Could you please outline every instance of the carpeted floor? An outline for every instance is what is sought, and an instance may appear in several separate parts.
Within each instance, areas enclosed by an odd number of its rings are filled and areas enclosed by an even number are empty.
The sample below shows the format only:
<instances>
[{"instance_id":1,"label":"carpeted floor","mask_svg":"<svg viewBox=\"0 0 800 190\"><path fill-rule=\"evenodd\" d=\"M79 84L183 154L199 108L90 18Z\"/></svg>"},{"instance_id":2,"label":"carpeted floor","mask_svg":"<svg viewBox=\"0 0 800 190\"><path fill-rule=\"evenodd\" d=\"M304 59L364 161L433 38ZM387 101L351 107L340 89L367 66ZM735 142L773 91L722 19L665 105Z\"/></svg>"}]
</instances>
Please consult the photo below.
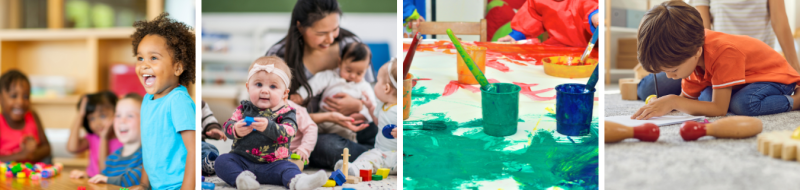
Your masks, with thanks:
<instances>
[{"instance_id":1,"label":"carpeted floor","mask_svg":"<svg viewBox=\"0 0 800 190\"><path fill-rule=\"evenodd\" d=\"M398 189L397 179L397 175L389 175L387 178L379 181L373 181L363 182L356 184L345 184L341 186L333 187L322 187L316 189L318 190L340 190L344 187L358 189L364 189L387 190L394 190ZM233 190L237 188L231 186L226 183L221 179L215 176L210 177L205 177L205 182L215 183L215 190ZM286 188L282 186L274 185L266 185L262 184L260 189L267 190L285 190ZM304 168L303 173L311 174L316 172L320 169L310 168ZM330 175L332 171L326 170L327 174Z\"/></svg>"},{"instance_id":2,"label":"carpeted floor","mask_svg":"<svg viewBox=\"0 0 800 190\"><path fill-rule=\"evenodd\" d=\"M800 189L800 162L792 161L785 161L765 156L757 152L756 137L744 139L716 139L712 137L705 137L693 142L684 142L679 133L680 124L661 127L661 136L656 143L640 142L635 139L629 139L622 142L605 145L604 185L606 189L746 189ZM793 130L800 125L800 110L791 112L757 117L765 124L763 132L783 130ZM645 104L641 101L629 101L621 100L620 94L605 94L605 116L630 115L636 112L639 108ZM712 117L707 119L712 122L723 117ZM676 111L669 115L678 115L683 114Z\"/></svg>"}]
</instances>

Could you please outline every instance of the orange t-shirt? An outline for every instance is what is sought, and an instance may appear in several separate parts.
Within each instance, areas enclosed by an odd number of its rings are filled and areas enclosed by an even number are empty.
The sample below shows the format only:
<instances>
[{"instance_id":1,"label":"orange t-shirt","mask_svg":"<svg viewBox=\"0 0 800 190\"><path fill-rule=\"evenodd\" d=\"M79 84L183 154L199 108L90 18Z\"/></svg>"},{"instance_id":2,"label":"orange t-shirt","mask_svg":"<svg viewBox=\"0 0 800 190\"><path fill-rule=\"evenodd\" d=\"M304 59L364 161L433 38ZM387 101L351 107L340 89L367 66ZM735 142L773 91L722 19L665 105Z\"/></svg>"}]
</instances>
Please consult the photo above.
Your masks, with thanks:
<instances>
[{"instance_id":1,"label":"orange t-shirt","mask_svg":"<svg viewBox=\"0 0 800 190\"><path fill-rule=\"evenodd\" d=\"M703 50L705 69L696 66L695 70L689 77L682 80L682 93L685 97L696 99L705 88L711 85L713 89L718 89L758 82L772 82L784 84L800 83L800 76L777 51L759 40L748 36L740 35L733 35L709 30L705 30L705 41Z\"/></svg>"}]
</instances>

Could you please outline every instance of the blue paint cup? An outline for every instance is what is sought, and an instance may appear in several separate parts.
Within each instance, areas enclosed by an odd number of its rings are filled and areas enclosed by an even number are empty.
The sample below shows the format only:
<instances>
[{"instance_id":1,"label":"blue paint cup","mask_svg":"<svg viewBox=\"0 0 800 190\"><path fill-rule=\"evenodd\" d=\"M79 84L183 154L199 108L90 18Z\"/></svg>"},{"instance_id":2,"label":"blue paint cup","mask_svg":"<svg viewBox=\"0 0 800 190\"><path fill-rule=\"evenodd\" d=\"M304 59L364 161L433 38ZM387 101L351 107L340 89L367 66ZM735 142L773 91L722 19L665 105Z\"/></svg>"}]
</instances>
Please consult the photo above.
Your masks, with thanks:
<instances>
[{"instance_id":1,"label":"blue paint cup","mask_svg":"<svg viewBox=\"0 0 800 190\"><path fill-rule=\"evenodd\" d=\"M487 135L501 137L512 135L516 133L519 116L519 92L521 91L521 87L517 85L509 83L492 83L493 88L488 88L492 91L488 91L487 88L482 87L481 90L483 125L484 131Z\"/></svg>"},{"instance_id":2,"label":"blue paint cup","mask_svg":"<svg viewBox=\"0 0 800 190\"><path fill-rule=\"evenodd\" d=\"M592 118L592 113L594 101L594 94L595 90L590 91L586 89L586 84L569 83L567 84L562 84L555 87L557 92L556 101L557 101L556 106L557 131L558 132L564 135L573 136L580 136L589 134Z\"/></svg>"}]
</instances>

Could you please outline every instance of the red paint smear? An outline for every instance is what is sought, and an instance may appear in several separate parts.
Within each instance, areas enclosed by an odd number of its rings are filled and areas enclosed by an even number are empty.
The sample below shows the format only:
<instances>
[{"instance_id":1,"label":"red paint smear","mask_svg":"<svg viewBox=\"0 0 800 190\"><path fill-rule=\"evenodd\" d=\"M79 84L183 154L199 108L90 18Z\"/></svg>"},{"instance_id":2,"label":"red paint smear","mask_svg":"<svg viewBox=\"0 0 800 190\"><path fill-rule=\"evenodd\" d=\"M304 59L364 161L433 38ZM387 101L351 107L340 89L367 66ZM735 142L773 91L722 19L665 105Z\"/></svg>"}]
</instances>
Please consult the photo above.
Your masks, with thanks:
<instances>
[{"instance_id":1,"label":"red paint smear","mask_svg":"<svg viewBox=\"0 0 800 190\"><path fill-rule=\"evenodd\" d=\"M526 90L532 93L537 94L546 92L554 90L554 88L548 88L544 89L533 91L529 89Z\"/></svg>"},{"instance_id":2,"label":"red paint smear","mask_svg":"<svg viewBox=\"0 0 800 190\"><path fill-rule=\"evenodd\" d=\"M535 83L530 83L530 84L518 82L513 82L513 84L515 84L524 88L528 88L533 86L537 86L539 84Z\"/></svg>"},{"instance_id":3,"label":"red paint smear","mask_svg":"<svg viewBox=\"0 0 800 190\"><path fill-rule=\"evenodd\" d=\"M499 83L501 82L495 79L488 79L486 80L490 83Z\"/></svg>"},{"instance_id":4,"label":"red paint smear","mask_svg":"<svg viewBox=\"0 0 800 190\"><path fill-rule=\"evenodd\" d=\"M474 86L466 84L459 83L459 86L474 93L479 92L480 90L480 89Z\"/></svg>"},{"instance_id":5,"label":"red paint smear","mask_svg":"<svg viewBox=\"0 0 800 190\"><path fill-rule=\"evenodd\" d=\"M496 69L502 72L507 72L511 71L506 65L495 60L489 60L487 57L487 61L486 66L492 68Z\"/></svg>"},{"instance_id":6,"label":"red paint smear","mask_svg":"<svg viewBox=\"0 0 800 190\"><path fill-rule=\"evenodd\" d=\"M444 91L442 95L443 96L447 96L451 95L457 91L460 87L459 82L454 80L452 81L451 81L445 86Z\"/></svg>"},{"instance_id":7,"label":"red paint smear","mask_svg":"<svg viewBox=\"0 0 800 190\"><path fill-rule=\"evenodd\" d=\"M517 82L513 82L513 83L522 87L520 93L526 96L535 101L547 101L555 99L556 97L555 95L551 97L542 97L537 95L537 94L547 92L555 89L553 88L549 88L533 91L530 88L530 87L539 85L536 83L530 83L532 84Z\"/></svg>"},{"instance_id":8,"label":"red paint smear","mask_svg":"<svg viewBox=\"0 0 800 190\"><path fill-rule=\"evenodd\" d=\"M443 96L448 96L454 94L458 89L462 88L470 91L474 93L475 93L480 91L480 89L474 86L466 84L459 83L457 80L451 80L445 87L444 91L442 95Z\"/></svg>"},{"instance_id":9,"label":"red paint smear","mask_svg":"<svg viewBox=\"0 0 800 190\"><path fill-rule=\"evenodd\" d=\"M599 101L599 97L595 97L594 100L595 101Z\"/></svg>"}]
</instances>

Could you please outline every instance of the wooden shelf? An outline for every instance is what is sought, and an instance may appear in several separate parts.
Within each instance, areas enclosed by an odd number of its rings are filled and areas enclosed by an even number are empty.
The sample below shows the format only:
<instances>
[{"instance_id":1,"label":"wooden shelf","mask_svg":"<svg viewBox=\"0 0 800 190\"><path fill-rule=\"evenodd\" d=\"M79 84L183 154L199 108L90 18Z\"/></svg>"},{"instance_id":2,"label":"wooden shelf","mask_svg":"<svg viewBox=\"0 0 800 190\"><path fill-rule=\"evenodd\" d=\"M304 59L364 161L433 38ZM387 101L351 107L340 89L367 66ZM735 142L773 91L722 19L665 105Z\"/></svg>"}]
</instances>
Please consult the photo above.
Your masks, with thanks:
<instances>
[{"instance_id":1,"label":"wooden shelf","mask_svg":"<svg viewBox=\"0 0 800 190\"><path fill-rule=\"evenodd\" d=\"M125 28L115 28L93 29L18 29L0 30L0 40L5 41L38 41L61 40L72 40L92 38L103 39L121 39L130 38L130 37L136 29L129 27Z\"/></svg>"},{"instance_id":2,"label":"wooden shelf","mask_svg":"<svg viewBox=\"0 0 800 190\"><path fill-rule=\"evenodd\" d=\"M67 104L73 106L77 106L78 100L79 102L80 96L78 95L68 95L68 96L61 98L31 98L31 103L36 104L53 104L58 105Z\"/></svg>"}]
</instances>

